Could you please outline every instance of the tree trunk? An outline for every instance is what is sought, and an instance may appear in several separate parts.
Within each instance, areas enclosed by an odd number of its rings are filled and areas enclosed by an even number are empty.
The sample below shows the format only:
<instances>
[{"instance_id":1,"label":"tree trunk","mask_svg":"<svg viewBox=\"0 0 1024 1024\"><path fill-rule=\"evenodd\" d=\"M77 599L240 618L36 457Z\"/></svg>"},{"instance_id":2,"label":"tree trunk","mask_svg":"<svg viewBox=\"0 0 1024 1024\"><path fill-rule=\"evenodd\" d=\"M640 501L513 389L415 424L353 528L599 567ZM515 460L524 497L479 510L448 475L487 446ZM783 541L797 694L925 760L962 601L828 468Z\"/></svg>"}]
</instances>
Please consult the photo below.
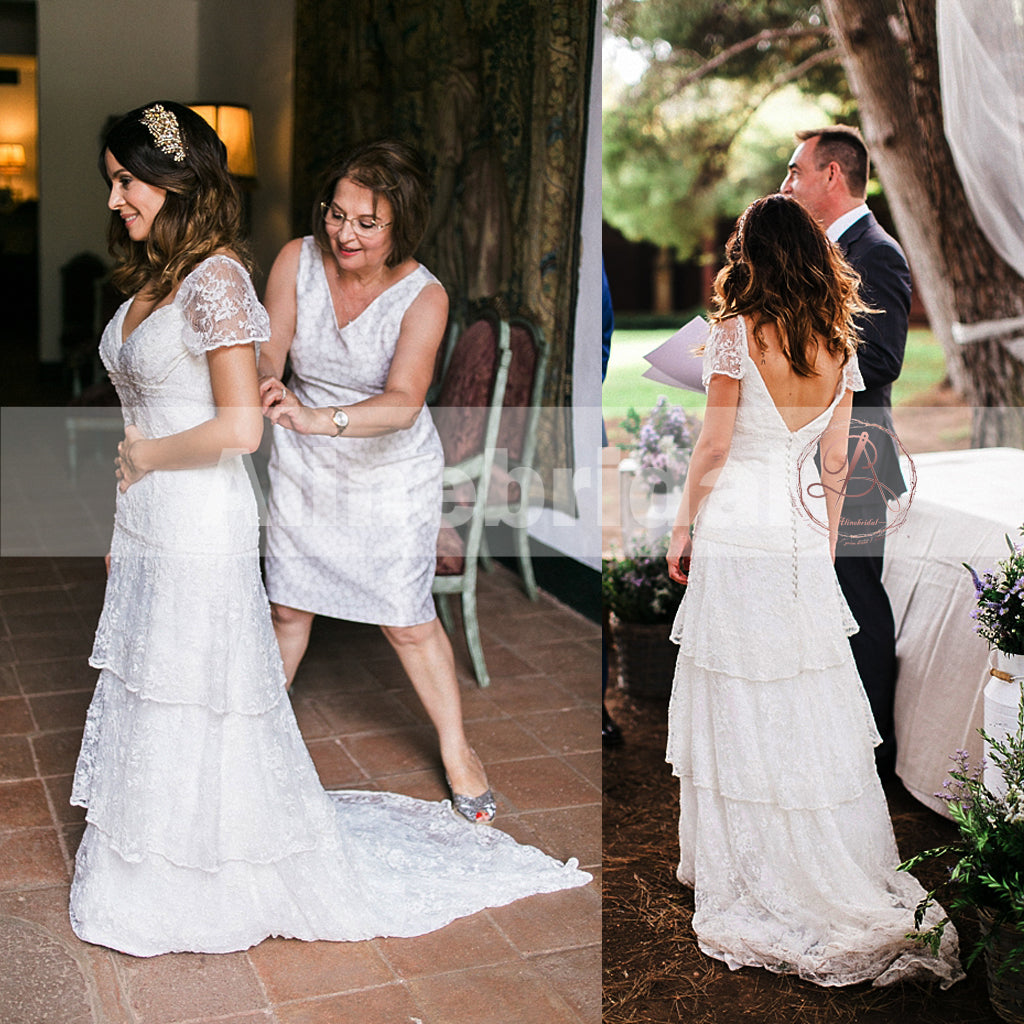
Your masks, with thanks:
<instances>
[{"instance_id":1,"label":"tree trunk","mask_svg":"<svg viewBox=\"0 0 1024 1024\"><path fill-rule=\"evenodd\" d=\"M887 0L824 0L829 22L841 46L841 56L851 87L858 100L863 130L935 335L943 345L950 379L974 410L972 443L975 447L1001 445L1024 447L1024 367L996 338L960 345L954 340L952 326L1024 315L1024 280L996 254L980 230L969 207L943 131L936 36L935 0L903 0L904 21L899 21Z\"/></svg>"},{"instance_id":2,"label":"tree trunk","mask_svg":"<svg viewBox=\"0 0 1024 1024\"><path fill-rule=\"evenodd\" d=\"M713 295L713 289L714 281L720 266L721 247L714 231L709 229L702 239L701 279L702 301L706 307L710 307Z\"/></svg>"},{"instance_id":3,"label":"tree trunk","mask_svg":"<svg viewBox=\"0 0 1024 1024\"><path fill-rule=\"evenodd\" d=\"M669 314L674 311L673 286L674 261L672 247L660 246L656 256L654 266L654 312L660 314Z\"/></svg>"}]
</instances>

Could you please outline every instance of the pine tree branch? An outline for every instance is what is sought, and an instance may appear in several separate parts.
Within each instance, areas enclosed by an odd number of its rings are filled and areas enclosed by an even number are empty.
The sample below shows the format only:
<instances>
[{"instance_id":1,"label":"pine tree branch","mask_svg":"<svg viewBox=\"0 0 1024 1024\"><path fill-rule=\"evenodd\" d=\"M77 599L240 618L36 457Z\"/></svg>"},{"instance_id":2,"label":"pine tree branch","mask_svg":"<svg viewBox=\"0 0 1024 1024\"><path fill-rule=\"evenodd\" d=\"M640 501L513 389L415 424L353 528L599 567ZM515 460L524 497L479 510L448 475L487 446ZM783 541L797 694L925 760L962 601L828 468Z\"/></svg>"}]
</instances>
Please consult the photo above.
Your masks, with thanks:
<instances>
[{"instance_id":1,"label":"pine tree branch","mask_svg":"<svg viewBox=\"0 0 1024 1024\"><path fill-rule=\"evenodd\" d=\"M692 71L684 75L675 85L668 97L675 96L691 84L707 76L736 56L763 43L811 37L822 37L831 36L831 29L825 25L814 27L793 27L785 29L766 29L727 48Z\"/></svg>"}]
</instances>

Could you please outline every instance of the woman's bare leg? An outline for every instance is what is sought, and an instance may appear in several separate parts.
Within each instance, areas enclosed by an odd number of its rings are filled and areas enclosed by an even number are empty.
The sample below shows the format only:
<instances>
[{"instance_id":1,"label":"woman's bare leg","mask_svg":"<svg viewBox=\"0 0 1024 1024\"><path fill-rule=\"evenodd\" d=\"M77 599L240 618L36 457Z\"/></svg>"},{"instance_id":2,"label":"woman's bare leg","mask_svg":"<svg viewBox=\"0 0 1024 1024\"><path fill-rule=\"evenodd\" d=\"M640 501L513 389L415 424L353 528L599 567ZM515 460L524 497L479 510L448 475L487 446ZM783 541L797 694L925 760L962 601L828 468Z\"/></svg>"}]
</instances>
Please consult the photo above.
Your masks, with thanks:
<instances>
[{"instance_id":1,"label":"woman's bare leg","mask_svg":"<svg viewBox=\"0 0 1024 1024\"><path fill-rule=\"evenodd\" d=\"M442 758L453 792L470 797L482 795L489 788L484 768L468 743L463 726L461 702L452 649L439 620L435 618L432 622L406 627L381 626L382 631L392 645L438 733Z\"/></svg>"},{"instance_id":2,"label":"woman's bare leg","mask_svg":"<svg viewBox=\"0 0 1024 1024\"><path fill-rule=\"evenodd\" d=\"M308 645L314 614L287 606L271 603L272 620L284 667L286 678L286 688L290 689L296 672Z\"/></svg>"}]
</instances>

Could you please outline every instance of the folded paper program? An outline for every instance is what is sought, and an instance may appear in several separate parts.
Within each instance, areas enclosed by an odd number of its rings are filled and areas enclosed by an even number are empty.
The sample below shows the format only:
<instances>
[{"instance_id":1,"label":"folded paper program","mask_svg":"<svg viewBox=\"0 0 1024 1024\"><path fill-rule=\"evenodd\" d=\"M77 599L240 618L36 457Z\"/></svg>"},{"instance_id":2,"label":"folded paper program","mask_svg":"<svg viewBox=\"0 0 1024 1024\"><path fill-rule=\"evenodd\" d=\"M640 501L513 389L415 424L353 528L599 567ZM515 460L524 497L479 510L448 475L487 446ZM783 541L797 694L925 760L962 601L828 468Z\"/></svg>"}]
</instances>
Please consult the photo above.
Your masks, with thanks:
<instances>
[{"instance_id":1,"label":"folded paper program","mask_svg":"<svg viewBox=\"0 0 1024 1024\"><path fill-rule=\"evenodd\" d=\"M642 376L660 383L702 393L706 390L701 380L703 361L702 356L693 352L707 340L710 326L702 317L696 316L662 344L643 356L651 365Z\"/></svg>"}]
</instances>

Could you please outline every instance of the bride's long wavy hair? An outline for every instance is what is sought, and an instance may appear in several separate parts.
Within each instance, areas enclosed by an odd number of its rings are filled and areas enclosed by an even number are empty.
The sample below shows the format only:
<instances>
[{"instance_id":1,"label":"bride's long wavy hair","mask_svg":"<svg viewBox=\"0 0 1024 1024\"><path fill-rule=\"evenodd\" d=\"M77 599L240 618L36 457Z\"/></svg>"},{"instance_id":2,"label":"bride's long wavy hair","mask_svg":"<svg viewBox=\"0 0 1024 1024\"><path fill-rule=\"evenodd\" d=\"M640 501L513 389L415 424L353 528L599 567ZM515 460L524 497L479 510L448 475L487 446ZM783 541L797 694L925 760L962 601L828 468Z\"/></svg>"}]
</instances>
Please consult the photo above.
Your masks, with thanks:
<instances>
[{"instance_id":1,"label":"bride's long wavy hair","mask_svg":"<svg viewBox=\"0 0 1024 1024\"><path fill-rule=\"evenodd\" d=\"M795 373L806 378L817 375L812 361L820 343L845 366L859 342L855 318L874 311L859 296L860 278L811 215L795 199L776 193L753 202L741 216L725 247L726 263L715 278L710 318L713 323L744 314L753 320L755 340L762 352L767 348L763 338L763 325L774 324L783 350Z\"/></svg>"},{"instance_id":2,"label":"bride's long wavy hair","mask_svg":"<svg viewBox=\"0 0 1024 1024\"><path fill-rule=\"evenodd\" d=\"M253 265L244 240L242 200L237 186L227 170L225 146L204 119L184 105L164 100L142 106L123 116L105 131L99 159L100 170L109 187L104 155L108 149L120 165L142 182L166 190L165 202L155 216L147 239L134 242L117 211L112 211L108 229L108 251L119 260L111 279L120 292L131 295L143 289L157 301L170 293L197 264L218 250L231 249L251 272Z\"/></svg>"}]
</instances>

